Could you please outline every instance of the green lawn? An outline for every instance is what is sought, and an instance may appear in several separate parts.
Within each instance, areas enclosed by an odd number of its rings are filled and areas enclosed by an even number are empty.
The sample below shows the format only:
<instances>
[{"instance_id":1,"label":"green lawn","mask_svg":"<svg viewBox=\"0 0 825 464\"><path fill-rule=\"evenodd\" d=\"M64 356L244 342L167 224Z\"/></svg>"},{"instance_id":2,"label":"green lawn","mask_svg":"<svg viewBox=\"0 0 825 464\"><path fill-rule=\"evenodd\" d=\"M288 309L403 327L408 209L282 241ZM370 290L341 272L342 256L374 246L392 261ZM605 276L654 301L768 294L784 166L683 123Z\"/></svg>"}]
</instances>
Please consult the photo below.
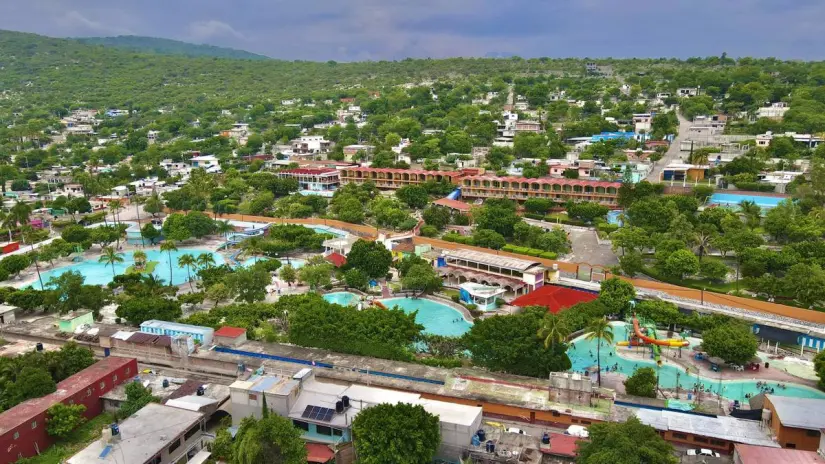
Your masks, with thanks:
<instances>
[{"instance_id":1,"label":"green lawn","mask_svg":"<svg viewBox=\"0 0 825 464\"><path fill-rule=\"evenodd\" d=\"M89 421L79 427L67 438L59 441L54 445L38 456L17 461L20 464L59 464L72 456L96 440L100 438L102 429L108 425L113 421L113 416L108 413L104 413Z\"/></svg>"},{"instance_id":2,"label":"green lawn","mask_svg":"<svg viewBox=\"0 0 825 464\"><path fill-rule=\"evenodd\" d=\"M159 262L155 261L148 261L143 269L136 269L134 265L127 268L125 273L127 274L138 273L151 274L155 269Z\"/></svg>"}]
</instances>

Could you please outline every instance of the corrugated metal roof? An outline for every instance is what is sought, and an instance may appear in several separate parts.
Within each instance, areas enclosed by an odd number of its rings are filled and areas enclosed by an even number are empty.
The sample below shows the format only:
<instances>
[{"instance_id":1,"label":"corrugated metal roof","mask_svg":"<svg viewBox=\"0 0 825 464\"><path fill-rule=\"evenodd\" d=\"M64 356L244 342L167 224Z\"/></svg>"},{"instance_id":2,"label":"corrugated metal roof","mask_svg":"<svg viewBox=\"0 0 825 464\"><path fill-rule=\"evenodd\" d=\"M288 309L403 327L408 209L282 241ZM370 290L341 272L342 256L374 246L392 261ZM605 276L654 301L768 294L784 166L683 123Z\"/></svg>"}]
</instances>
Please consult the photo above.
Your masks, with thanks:
<instances>
[{"instance_id":1,"label":"corrugated metal roof","mask_svg":"<svg viewBox=\"0 0 825 464\"><path fill-rule=\"evenodd\" d=\"M637 409L635 413L641 422L662 431L671 431L694 434L705 437L714 438L740 443L772 447L780 447L769 436L766 429L762 428L760 422L721 416L714 417L663 410Z\"/></svg>"},{"instance_id":2,"label":"corrugated metal roof","mask_svg":"<svg viewBox=\"0 0 825 464\"><path fill-rule=\"evenodd\" d=\"M541 265L536 261L530 261L522 259L479 252L466 250L451 250L445 254L449 257L458 258L497 267L523 271L531 267Z\"/></svg>"},{"instance_id":3,"label":"corrugated metal roof","mask_svg":"<svg viewBox=\"0 0 825 464\"><path fill-rule=\"evenodd\" d=\"M765 396L773 406L775 415L779 418L783 426L813 430L819 431L825 427L825 400L821 399L802 398L772 395Z\"/></svg>"}]
</instances>

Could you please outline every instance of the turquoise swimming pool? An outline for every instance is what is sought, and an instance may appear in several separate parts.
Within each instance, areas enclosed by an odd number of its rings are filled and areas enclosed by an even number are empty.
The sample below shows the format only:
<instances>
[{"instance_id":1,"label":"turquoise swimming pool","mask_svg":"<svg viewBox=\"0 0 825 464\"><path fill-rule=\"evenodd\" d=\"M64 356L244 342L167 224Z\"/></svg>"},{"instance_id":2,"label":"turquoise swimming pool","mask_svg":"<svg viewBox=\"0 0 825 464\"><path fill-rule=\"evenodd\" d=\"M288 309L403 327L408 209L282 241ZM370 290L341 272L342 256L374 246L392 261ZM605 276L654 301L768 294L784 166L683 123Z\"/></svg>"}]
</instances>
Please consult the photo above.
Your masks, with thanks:
<instances>
[{"instance_id":1,"label":"turquoise swimming pool","mask_svg":"<svg viewBox=\"0 0 825 464\"><path fill-rule=\"evenodd\" d=\"M714 193L708 201L708 205L716 205L732 207L737 207L743 200L752 201L763 209L770 209L776 207L779 203L788 198L784 197L770 196L724 193Z\"/></svg>"},{"instance_id":2,"label":"turquoise swimming pool","mask_svg":"<svg viewBox=\"0 0 825 464\"><path fill-rule=\"evenodd\" d=\"M298 258L292 258L288 259L284 258L278 258L281 263L282 267L289 265L293 267L294 269L298 269L302 267L306 264L306 260Z\"/></svg>"},{"instance_id":3,"label":"turquoise swimming pool","mask_svg":"<svg viewBox=\"0 0 825 464\"><path fill-rule=\"evenodd\" d=\"M360 299L359 295L349 292L334 292L323 295L324 300L328 301L328 302L345 306L357 304Z\"/></svg>"},{"instance_id":4,"label":"turquoise swimming pool","mask_svg":"<svg viewBox=\"0 0 825 464\"><path fill-rule=\"evenodd\" d=\"M332 235L336 237L345 237L348 233L339 229L327 226L319 225L306 225L304 226L313 230L317 233L326 234Z\"/></svg>"},{"instance_id":5,"label":"turquoise swimming pool","mask_svg":"<svg viewBox=\"0 0 825 464\"><path fill-rule=\"evenodd\" d=\"M85 283L89 285L105 285L112 281L113 277L112 266L93 260L87 260L44 272L40 272L45 285L51 277L56 277L66 272L71 271L79 272L85 279ZM217 265L223 264L225 261L222 255L213 251L201 249L182 249L171 252L172 266L172 283L176 285L185 283L187 278L187 269L178 267L177 262L179 257L186 254L190 254L196 257L201 254L206 253L212 255ZM169 263L169 253L147 249L145 252L147 256L147 261L157 261L158 263L153 272L154 275L168 283L170 278ZM115 274L124 274L126 269L134 264L133 252L123 252L124 262L115 264ZM33 287L40 288L39 282L34 282ZM193 276L196 270L192 269Z\"/></svg>"},{"instance_id":6,"label":"turquoise swimming pool","mask_svg":"<svg viewBox=\"0 0 825 464\"><path fill-rule=\"evenodd\" d=\"M409 298L391 298L389 299L379 300L389 308L396 306L408 314L417 310L416 321L424 326L424 332L435 335L454 336L461 336L472 328L472 323L465 320L462 314L457 310L449 306L432 300L421 298L417 299Z\"/></svg>"},{"instance_id":7,"label":"turquoise swimming pool","mask_svg":"<svg viewBox=\"0 0 825 464\"><path fill-rule=\"evenodd\" d=\"M617 355L617 350L643 349L611 346L609 347L602 345L602 367L617 367L620 373L630 376L638 367L652 367L658 371L661 386L665 388L675 388L678 380L679 388L692 389L695 384L700 383L704 385L705 391L712 390L715 394L721 390L722 396L731 400L745 401L745 394L756 394L760 392L755 383L760 379L748 380L729 380L721 381L717 379L698 377L694 374L687 376L684 370L672 365L665 365L658 367L652 359L648 361L641 361L625 359ZM581 337L576 339L567 352L572 364L572 371L583 371L597 364L596 356L597 346L596 341L590 341ZM816 398L825 399L825 392L820 391L806 386L786 383L786 389L780 389L775 381L769 383L775 390L776 395L806 398ZM627 331L624 323L613 323L614 329L614 342L627 341ZM693 352L689 349L683 349L683 356L690 356ZM662 352L665 356L669 349Z\"/></svg>"}]
</instances>

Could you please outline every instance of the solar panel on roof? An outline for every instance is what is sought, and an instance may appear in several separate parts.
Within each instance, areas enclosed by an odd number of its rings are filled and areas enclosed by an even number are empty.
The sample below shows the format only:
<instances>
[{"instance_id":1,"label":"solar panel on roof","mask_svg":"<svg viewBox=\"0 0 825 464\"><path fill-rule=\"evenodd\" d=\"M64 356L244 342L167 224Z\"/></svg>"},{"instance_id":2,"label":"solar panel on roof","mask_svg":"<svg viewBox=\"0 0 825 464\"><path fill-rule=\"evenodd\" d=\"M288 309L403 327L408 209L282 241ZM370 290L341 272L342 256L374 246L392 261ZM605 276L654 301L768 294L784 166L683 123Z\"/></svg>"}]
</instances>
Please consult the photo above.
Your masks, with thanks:
<instances>
[{"instance_id":1,"label":"solar panel on roof","mask_svg":"<svg viewBox=\"0 0 825 464\"><path fill-rule=\"evenodd\" d=\"M335 411L331 409L312 405L308 405L302 414L302 418L324 422L329 422L335 414Z\"/></svg>"}]
</instances>

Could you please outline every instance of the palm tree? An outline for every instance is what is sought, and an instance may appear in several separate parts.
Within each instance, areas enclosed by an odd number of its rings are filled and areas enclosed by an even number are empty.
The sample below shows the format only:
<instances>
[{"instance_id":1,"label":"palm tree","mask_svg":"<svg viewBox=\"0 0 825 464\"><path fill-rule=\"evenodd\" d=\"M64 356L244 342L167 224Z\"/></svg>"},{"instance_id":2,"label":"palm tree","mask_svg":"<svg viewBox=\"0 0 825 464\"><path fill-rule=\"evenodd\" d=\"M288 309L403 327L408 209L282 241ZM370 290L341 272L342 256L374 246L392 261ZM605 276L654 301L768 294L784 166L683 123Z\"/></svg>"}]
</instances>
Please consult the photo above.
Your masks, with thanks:
<instances>
[{"instance_id":1,"label":"palm tree","mask_svg":"<svg viewBox=\"0 0 825 464\"><path fill-rule=\"evenodd\" d=\"M550 313L545 316L539 329L537 335L544 340L544 344L546 348L552 347L555 348L555 344L563 342L569 334L569 329L564 321L556 315Z\"/></svg>"},{"instance_id":2,"label":"palm tree","mask_svg":"<svg viewBox=\"0 0 825 464\"><path fill-rule=\"evenodd\" d=\"M257 262L257 256L262 250L261 241L260 237L252 237L242 242L241 247L245 256L251 256L255 257L255 262Z\"/></svg>"},{"instance_id":3,"label":"palm tree","mask_svg":"<svg viewBox=\"0 0 825 464\"><path fill-rule=\"evenodd\" d=\"M113 216L113 222L114 222L116 226L118 223L118 219L117 215L118 211L122 208L122 203L118 200L111 200L108 204L109 209L112 210Z\"/></svg>"},{"instance_id":4,"label":"palm tree","mask_svg":"<svg viewBox=\"0 0 825 464\"><path fill-rule=\"evenodd\" d=\"M133 259L135 263L135 267L140 268L144 268L146 264L147 258L147 254L143 251L138 250L133 253Z\"/></svg>"},{"instance_id":5,"label":"palm tree","mask_svg":"<svg viewBox=\"0 0 825 464\"><path fill-rule=\"evenodd\" d=\"M190 290L193 290L193 286L191 276L191 267L196 265L197 261L195 257L191 254L182 254L178 259L178 266L182 268L185 267L187 271L187 274L190 287Z\"/></svg>"},{"instance_id":6,"label":"palm tree","mask_svg":"<svg viewBox=\"0 0 825 464\"><path fill-rule=\"evenodd\" d=\"M41 289L45 289L40 271L38 262L38 258L40 258L40 254L34 247L34 241L32 237L34 230L30 226L26 226L23 231L25 241L29 243L31 247L31 253L32 260L35 266L41 288Z\"/></svg>"},{"instance_id":7,"label":"palm tree","mask_svg":"<svg viewBox=\"0 0 825 464\"><path fill-rule=\"evenodd\" d=\"M160 244L160 252L167 251L169 259L170 279L170 285L174 284L173 283L173 272L171 252L179 250L178 249L174 242L169 240L167 240Z\"/></svg>"},{"instance_id":8,"label":"palm tree","mask_svg":"<svg viewBox=\"0 0 825 464\"><path fill-rule=\"evenodd\" d=\"M744 200L739 203L740 211L743 214L750 229L753 229L759 225L761 217L761 209L754 201L748 200Z\"/></svg>"},{"instance_id":9,"label":"palm tree","mask_svg":"<svg viewBox=\"0 0 825 464\"><path fill-rule=\"evenodd\" d=\"M115 269L115 264L124 262L123 254L117 252L112 246L108 246L103 249L103 253L100 257L98 261L112 266L113 276L117 275L116 274Z\"/></svg>"},{"instance_id":10,"label":"palm tree","mask_svg":"<svg viewBox=\"0 0 825 464\"><path fill-rule=\"evenodd\" d=\"M164 281L153 274L149 274L143 277L143 281L149 294L154 296L158 296L163 294L164 285Z\"/></svg>"},{"instance_id":11,"label":"palm tree","mask_svg":"<svg viewBox=\"0 0 825 464\"><path fill-rule=\"evenodd\" d=\"M139 205L144 204L147 198L140 196L136 196L132 197L131 202L135 204L137 227L140 228L140 210ZM140 234L142 246L145 248L145 241L142 233Z\"/></svg>"},{"instance_id":12,"label":"palm tree","mask_svg":"<svg viewBox=\"0 0 825 464\"><path fill-rule=\"evenodd\" d=\"M613 335L612 328L606 318L598 318L591 321L585 329L585 331L590 333L586 336L588 340L597 340L597 373L598 385L601 386L600 349L603 342L609 345L613 344Z\"/></svg>"},{"instance_id":13,"label":"palm tree","mask_svg":"<svg viewBox=\"0 0 825 464\"><path fill-rule=\"evenodd\" d=\"M12 236L11 231L19 226L23 226L29 224L32 211L32 207L28 204L18 201L17 201L15 205L10 209L3 221L2 225L8 229L9 235L9 241L12 241Z\"/></svg>"},{"instance_id":14,"label":"palm tree","mask_svg":"<svg viewBox=\"0 0 825 464\"><path fill-rule=\"evenodd\" d=\"M235 230L233 226L227 221L216 221L216 232L219 234L224 236L224 238L228 238L228 233Z\"/></svg>"},{"instance_id":15,"label":"palm tree","mask_svg":"<svg viewBox=\"0 0 825 464\"><path fill-rule=\"evenodd\" d=\"M202 253L197 256L196 260L198 267L203 267L207 269L215 265L215 259L211 253Z\"/></svg>"},{"instance_id":16,"label":"palm tree","mask_svg":"<svg viewBox=\"0 0 825 464\"><path fill-rule=\"evenodd\" d=\"M698 249L698 257L700 262L710 247L715 237L718 235L714 226L709 224L701 224L695 231L695 242Z\"/></svg>"}]
</instances>

